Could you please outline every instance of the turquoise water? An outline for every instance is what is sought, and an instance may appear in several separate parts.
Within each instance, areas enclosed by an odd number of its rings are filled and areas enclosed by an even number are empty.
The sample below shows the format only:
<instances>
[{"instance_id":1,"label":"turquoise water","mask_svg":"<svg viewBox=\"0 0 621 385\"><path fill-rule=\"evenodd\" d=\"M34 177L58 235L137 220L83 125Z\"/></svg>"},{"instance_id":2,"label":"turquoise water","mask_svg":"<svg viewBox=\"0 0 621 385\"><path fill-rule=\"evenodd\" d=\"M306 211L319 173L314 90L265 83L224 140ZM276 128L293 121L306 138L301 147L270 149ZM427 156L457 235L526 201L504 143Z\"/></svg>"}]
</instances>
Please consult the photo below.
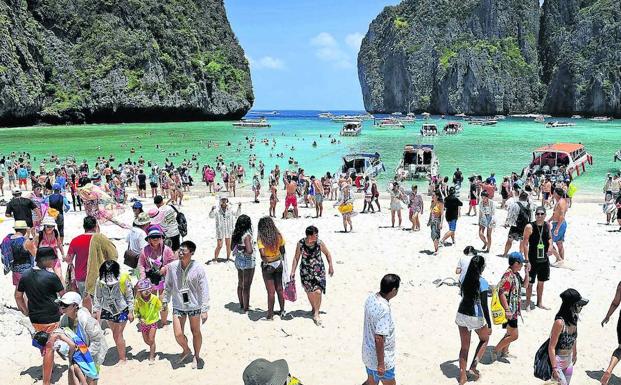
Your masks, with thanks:
<instances>
[{"instance_id":1,"label":"turquoise water","mask_svg":"<svg viewBox=\"0 0 621 385\"><path fill-rule=\"evenodd\" d=\"M548 128L529 119L508 118L494 126L475 126L464 123L464 132L456 136L420 137L421 119L403 129L375 129L370 121L364 122L362 135L357 137L338 137L341 124L317 118L318 111L285 111L276 116L267 116L273 127L265 129L247 129L233 128L230 122L148 123L132 124L31 127L0 130L0 153L6 154L12 151L28 151L38 158L52 154L92 160L98 155L107 156L114 153L118 161L131 157L130 148L136 147L135 160L141 153L144 158L161 163L170 152L180 152L179 157L170 157L177 163L197 152L200 163L214 164L215 157L222 153L227 164L232 161L241 161L246 166L249 153L253 153L265 162L268 171L277 163L283 168L288 168L287 158L292 155L309 175L335 171L340 168L342 155L354 152L380 152L387 170L380 179L391 178L400 159L405 144L416 143L434 144L439 157L442 174L451 175L458 166L466 176L476 173L486 176L495 171L497 179L514 171L519 172L531 160L531 151L542 145L558 142L581 142L594 157L594 165L575 181L580 190L595 192L601 189L606 172L619 170L612 157L621 144L621 121L593 122L585 119L571 120L577 126L564 128ZM245 136L270 139L270 147L259 143L250 151L245 144ZM446 121L433 116L429 122L436 123L441 131ZM330 144L328 134L341 141L337 144ZM206 148L209 140L218 143L219 147ZM271 139L276 139L276 148L271 149ZM284 153L284 159L276 158L275 153ZM157 143L164 151L155 149ZM312 148L314 139L318 145Z\"/></svg>"}]
</instances>

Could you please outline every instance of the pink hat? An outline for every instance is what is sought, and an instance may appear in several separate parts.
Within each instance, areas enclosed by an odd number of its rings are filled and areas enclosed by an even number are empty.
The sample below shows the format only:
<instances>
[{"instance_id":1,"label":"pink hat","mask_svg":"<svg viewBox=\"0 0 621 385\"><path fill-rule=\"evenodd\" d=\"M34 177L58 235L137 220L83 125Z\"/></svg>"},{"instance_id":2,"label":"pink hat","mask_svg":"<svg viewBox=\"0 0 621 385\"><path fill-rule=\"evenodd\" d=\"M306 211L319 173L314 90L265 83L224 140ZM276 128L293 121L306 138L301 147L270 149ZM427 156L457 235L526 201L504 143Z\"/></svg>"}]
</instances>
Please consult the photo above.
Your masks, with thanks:
<instances>
[{"instance_id":1,"label":"pink hat","mask_svg":"<svg viewBox=\"0 0 621 385\"><path fill-rule=\"evenodd\" d=\"M156 208L151 208L148 212L149 217L152 218L156 217L159 213L159 210Z\"/></svg>"}]
</instances>

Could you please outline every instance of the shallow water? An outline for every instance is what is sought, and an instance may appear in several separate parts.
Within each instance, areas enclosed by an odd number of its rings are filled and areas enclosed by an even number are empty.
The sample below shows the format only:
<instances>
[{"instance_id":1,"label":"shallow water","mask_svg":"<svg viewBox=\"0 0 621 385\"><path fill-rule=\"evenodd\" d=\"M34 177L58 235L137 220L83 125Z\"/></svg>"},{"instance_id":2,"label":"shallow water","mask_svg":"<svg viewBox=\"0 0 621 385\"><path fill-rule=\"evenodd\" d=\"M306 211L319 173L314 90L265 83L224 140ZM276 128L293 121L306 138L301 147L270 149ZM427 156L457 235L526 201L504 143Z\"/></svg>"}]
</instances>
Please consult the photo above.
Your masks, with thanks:
<instances>
[{"instance_id":1,"label":"shallow water","mask_svg":"<svg viewBox=\"0 0 621 385\"><path fill-rule=\"evenodd\" d=\"M452 175L456 167L460 167L466 177L475 172L485 176L494 171L498 180L512 171L519 171L530 162L532 149L546 144L558 142L582 142L593 156L595 164L576 180L579 190L593 192L601 190L606 172L620 170L613 160L614 153L621 145L621 121L593 122L588 120L557 119L576 123L575 127L559 128L548 128L529 119L508 118L494 126L475 126L464 123L464 131L459 135L422 138L419 133L422 122L419 115L417 121L403 129L375 129L370 121L365 121L361 136L340 138L338 134L342 124L316 118L319 111L282 111L279 115L267 117L273 127L265 129L233 128L230 122L146 123L135 124L87 125L13 128L0 130L0 153L25 150L30 152L38 159L53 153L91 161L97 156L115 154L118 161L131 156L130 147L136 147L135 159L141 154L147 159L155 160L161 164L166 156L173 151L181 153L172 160L179 163L184 157L189 159L192 153L199 153L200 164L214 164L215 155L222 154L227 164L231 161L245 161L251 152L266 163L266 172L277 163L286 169L288 156L293 156L306 171L307 175L336 171L340 167L342 155L354 152L380 152L387 170L379 179L385 180L392 178L405 144L418 143L434 144L439 157L442 174ZM277 144L274 150L260 143L251 151L242 146L238 149L238 143L245 144L245 136L251 137L276 139ZM446 122L435 115L429 122L436 123L440 131ZM336 137L341 144L329 144L328 134ZM218 143L218 148L207 148L208 139ZM286 158L269 157L282 152ZM339 111L334 114L359 113L350 111ZM319 144L316 148L311 147L314 140ZM156 143L165 151L156 150Z\"/></svg>"}]
</instances>

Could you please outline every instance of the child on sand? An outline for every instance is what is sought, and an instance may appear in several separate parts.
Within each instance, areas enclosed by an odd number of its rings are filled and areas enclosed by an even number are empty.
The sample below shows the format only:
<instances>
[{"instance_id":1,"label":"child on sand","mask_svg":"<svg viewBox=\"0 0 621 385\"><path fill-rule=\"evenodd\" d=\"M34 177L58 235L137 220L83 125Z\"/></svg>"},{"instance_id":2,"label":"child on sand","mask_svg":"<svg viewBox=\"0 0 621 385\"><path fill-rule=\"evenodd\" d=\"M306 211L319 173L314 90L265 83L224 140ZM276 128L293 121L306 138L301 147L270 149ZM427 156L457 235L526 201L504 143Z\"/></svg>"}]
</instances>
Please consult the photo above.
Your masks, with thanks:
<instances>
[{"instance_id":1,"label":"child on sand","mask_svg":"<svg viewBox=\"0 0 621 385\"><path fill-rule=\"evenodd\" d=\"M136 287L138 294L135 299L134 308L135 315L139 320L139 330L141 331L144 342L150 347L149 355L150 364L154 363L156 349L155 338L158 322L160 319L160 312L162 304L159 298L152 293L152 284L147 278L139 281Z\"/></svg>"}]
</instances>

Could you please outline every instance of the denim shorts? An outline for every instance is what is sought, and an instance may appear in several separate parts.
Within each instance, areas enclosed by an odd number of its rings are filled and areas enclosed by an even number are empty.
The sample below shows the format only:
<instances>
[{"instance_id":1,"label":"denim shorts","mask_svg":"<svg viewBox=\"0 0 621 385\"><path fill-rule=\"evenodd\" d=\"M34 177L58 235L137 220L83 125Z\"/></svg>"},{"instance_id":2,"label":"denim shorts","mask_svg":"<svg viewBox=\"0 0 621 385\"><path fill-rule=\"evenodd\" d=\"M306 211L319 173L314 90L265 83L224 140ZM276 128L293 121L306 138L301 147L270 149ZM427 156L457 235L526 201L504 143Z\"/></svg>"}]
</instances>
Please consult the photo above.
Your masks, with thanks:
<instances>
[{"instance_id":1,"label":"denim shorts","mask_svg":"<svg viewBox=\"0 0 621 385\"><path fill-rule=\"evenodd\" d=\"M455 220L448 221L448 223L449 231L453 231L453 233L456 229L457 219L453 219Z\"/></svg>"},{"instance_id":2,"label":"denim shorts","mask_svg":"<svg viewBox=\"0 0 621 385\"><path fill-rule=\"evenodd\" d=\"M383 376L379 375L378 371L367 368L366 367L367 374L373 376L375 382L377 383L381 380L394 380L395 378L395 367L392 368L387 370L386 370Z\"/></svg>"}]
</instances>

